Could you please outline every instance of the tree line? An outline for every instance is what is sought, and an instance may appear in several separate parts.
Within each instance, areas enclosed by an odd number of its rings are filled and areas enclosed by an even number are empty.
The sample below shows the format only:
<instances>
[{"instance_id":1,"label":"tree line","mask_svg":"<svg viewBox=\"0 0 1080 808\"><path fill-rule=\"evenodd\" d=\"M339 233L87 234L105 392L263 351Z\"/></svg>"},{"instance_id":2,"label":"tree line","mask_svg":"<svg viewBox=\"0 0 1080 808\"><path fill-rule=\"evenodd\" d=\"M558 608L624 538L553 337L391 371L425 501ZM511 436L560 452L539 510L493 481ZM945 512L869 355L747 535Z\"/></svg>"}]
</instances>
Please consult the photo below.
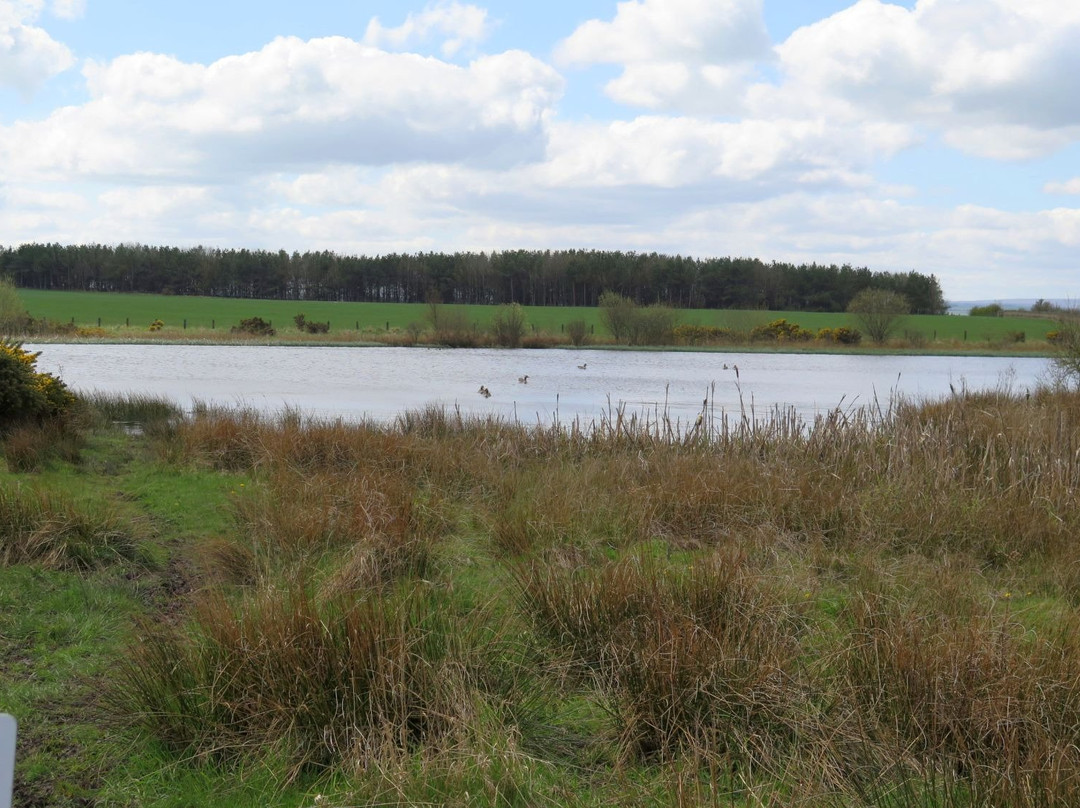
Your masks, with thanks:
<instances>
[{"instance_id":1,"label":"tree line","mask_svg":"<svg viewBox=\"0 0 1080 808\"><path fill-rule=\"evenodd\" d=\"M369 256L341 255L327 251L297 252L139 245L67 245L34 243L0 249L0 276L9 277L17 287L54 290L132 292L270 299L366 302L425 302L435 293L445 303L556 306L596 306L604 291L613 291L642 305L659 304L682 308L844 311L855 295L866 288L884 289L906 296L913 313L944 313L946 306L937 277L916 272L890 273L845 265L797 264L738 257L698 258L653 253L589 250L514 250L491 252L422 253Z\"/></svg>"}]
</instances>

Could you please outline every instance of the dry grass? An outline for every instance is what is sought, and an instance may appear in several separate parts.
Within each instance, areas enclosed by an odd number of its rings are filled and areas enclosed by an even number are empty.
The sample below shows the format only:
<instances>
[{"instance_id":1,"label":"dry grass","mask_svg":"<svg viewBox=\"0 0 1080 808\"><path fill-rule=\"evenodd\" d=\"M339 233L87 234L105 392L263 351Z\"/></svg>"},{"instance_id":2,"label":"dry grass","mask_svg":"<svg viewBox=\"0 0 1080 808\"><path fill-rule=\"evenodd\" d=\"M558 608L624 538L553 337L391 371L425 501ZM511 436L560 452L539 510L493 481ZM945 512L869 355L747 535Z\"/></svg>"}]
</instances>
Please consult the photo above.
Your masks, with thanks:
<instances>
[{"instance_id":1,"label":"dry grass","mask_svg":"<svg viewBox=\"0 0 1080 808\"><path fill-rule=\"evenodd\" d=\"M236 539L213 550L233 572L222 594L209 590L185 627L150 633L134 646L123 682L142 701L126 703L147 731L190 753L243 758L270 743L298 769L314 765L352 771L361 760L381 771L422 764L435 780L466 782L457 767L470 755L479 777L484 748L507 750L508 789L528 782L520 749L546 750L550 767L578 752L593 768L643 767L670 785L679 805L724 800L761 805L1080 805L1080 643L1075 638L1080 586L1080 397L1059 391L1022 398L1000 392L828 414L807 425L784 411L767 420L705 416L700 428L613 411L596 426L530 428L438 410L405 414L391 427L309 422L289 412L275 419L202 409L159 436L166 457L250 474L250 492L236 500ZM438 598L402 599L403 590L433 588Z\"/></svg>"},{"instance_id":2,"label":"dry grass","mask_svg":"<svg viewBox=\"0 0 1080 808\"><path fill-rule=\"evenodd\" d=\"M49 568L88 568L116 561L134 560L140 558L140 538L134 525L102 505L79 501L49 491L17 485L0 487L0 564L34 563Z\"/></svg>"},{"instance_id":3,"label":"dry grass","mask_svg":"<svg viewBox=\"0 0 1080 808\"><path fill-rule=\"evenodd\" d=\"M262 589L235 607L219 594L207 593L200 599L188 627L143 626L144 634L117 676L118 686L113 695L113 708L180 753L204 759L235 760L245 755L276 753L289 765L289 777L311 767L361 768L385 750L408 750L448 734L465 720L454 635L445 614L431 598L318 601L299 590Z\"/></svg>"}]
</instances>

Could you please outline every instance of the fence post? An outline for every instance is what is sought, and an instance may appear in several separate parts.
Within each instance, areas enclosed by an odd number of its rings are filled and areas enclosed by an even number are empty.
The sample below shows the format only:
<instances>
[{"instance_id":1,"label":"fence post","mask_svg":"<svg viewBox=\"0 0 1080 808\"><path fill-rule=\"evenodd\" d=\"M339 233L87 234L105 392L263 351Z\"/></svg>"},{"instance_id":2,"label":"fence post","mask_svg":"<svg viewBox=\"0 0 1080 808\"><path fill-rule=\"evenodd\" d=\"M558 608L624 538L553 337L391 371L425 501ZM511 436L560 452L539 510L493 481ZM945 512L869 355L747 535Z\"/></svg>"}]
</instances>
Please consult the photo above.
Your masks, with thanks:
<instances>
[{"instance_id":1,"label":"fence post","mask_svg":"<svg viewBox=\"0 0 1080 808\"><path fill-rule=\"evenodd\" d=\"M130 318L125 318L125 325L126 327L130 327Z\"/></svg>"},{"instance_id":2,"label":"fence post","mask_svg":"<svg viewBox=\"0 0 1080 808\"><path fill-rule=\"evenodd\" d=\"M97 319L97 325L100 329L101 325L101 319L99 316Z\"/></svg>"},{"instance_id":3,"label":"fence post","mask_svg":"<svg viewBox=\"0 0 1080 808\"><path fill-rule=\"evenodd\" d=\"M186 330L187 326L187 321L186 317L183 321L183 329Z\"/></svg>"},{"instance_id":4,"label":"fence post","mask_svg":"<svg viewBox=\"0 0 1080 808\"><path fill-rule=\"evenodd\" d=\"M11 808L12 804L16 745L17 723L14 717L5 713L0 713L0 808Z\"/></svg>"}]
</instances>

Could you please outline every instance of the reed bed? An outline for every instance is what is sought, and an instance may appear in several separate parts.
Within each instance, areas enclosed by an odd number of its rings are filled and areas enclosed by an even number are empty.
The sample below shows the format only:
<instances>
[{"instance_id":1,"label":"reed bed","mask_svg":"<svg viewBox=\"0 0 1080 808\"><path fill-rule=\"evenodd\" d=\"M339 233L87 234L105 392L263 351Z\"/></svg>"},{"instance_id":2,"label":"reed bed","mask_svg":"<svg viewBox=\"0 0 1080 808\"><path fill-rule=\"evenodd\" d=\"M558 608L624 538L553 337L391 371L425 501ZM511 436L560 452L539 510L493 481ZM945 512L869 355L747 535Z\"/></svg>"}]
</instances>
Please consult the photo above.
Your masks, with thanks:
<instances>
[{"instance_id":1,"label":"reed bed","mask_svg":"<svg viewBox=\"0 0 1080 808\"><path fill-rule=\"evenodd\" d=\"M655 799L683 804L879 806L1066 806L1080 804L1080 641L1075 640L1080 599L1080 397L1058 390L1020 397L1005 391L828 413L806 424L790 413L719 415L706 402L700 423L679 425L659 413L636 416L614 411L596 424L529 427L437 409L404 415L389 427L200 408L153 438L164 459L249 474L250 486L235 500L232 551L238 573L204 587L179 625L143 628L120 678L118 712L179 753L222 761L264 759L270 749L291 776L314 767L356 776L364 800L384 796L391 781L411 800L438 802L467 781L513 798L490 797L490 805L559 802L554 783L569 776L609 786L630 772L648 772Z\"/></svg>"}]
</instances>

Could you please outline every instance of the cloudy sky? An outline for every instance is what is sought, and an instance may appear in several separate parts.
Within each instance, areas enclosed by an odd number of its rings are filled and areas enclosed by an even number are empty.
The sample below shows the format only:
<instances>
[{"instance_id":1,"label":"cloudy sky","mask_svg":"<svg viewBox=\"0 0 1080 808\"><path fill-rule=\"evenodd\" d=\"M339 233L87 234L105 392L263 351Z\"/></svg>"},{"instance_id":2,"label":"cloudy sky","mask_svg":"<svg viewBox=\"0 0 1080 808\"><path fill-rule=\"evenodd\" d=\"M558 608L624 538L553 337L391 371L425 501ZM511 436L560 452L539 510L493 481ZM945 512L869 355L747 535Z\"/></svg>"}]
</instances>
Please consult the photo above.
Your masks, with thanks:
<instances>
[{"instance_id":1,"label":"cloudy sky","mask_svg":"<svg viewBox=\"0 0 1080 808\"><path fill-rule=\"evenodd\" d=\"M369 2L358 0L0 0L0 245L37 241L195 245L366 253L577 247L836 263L937 274L948 299L1080 298L1080 0L628 0Z\"/></svg>"}]
</instances>

